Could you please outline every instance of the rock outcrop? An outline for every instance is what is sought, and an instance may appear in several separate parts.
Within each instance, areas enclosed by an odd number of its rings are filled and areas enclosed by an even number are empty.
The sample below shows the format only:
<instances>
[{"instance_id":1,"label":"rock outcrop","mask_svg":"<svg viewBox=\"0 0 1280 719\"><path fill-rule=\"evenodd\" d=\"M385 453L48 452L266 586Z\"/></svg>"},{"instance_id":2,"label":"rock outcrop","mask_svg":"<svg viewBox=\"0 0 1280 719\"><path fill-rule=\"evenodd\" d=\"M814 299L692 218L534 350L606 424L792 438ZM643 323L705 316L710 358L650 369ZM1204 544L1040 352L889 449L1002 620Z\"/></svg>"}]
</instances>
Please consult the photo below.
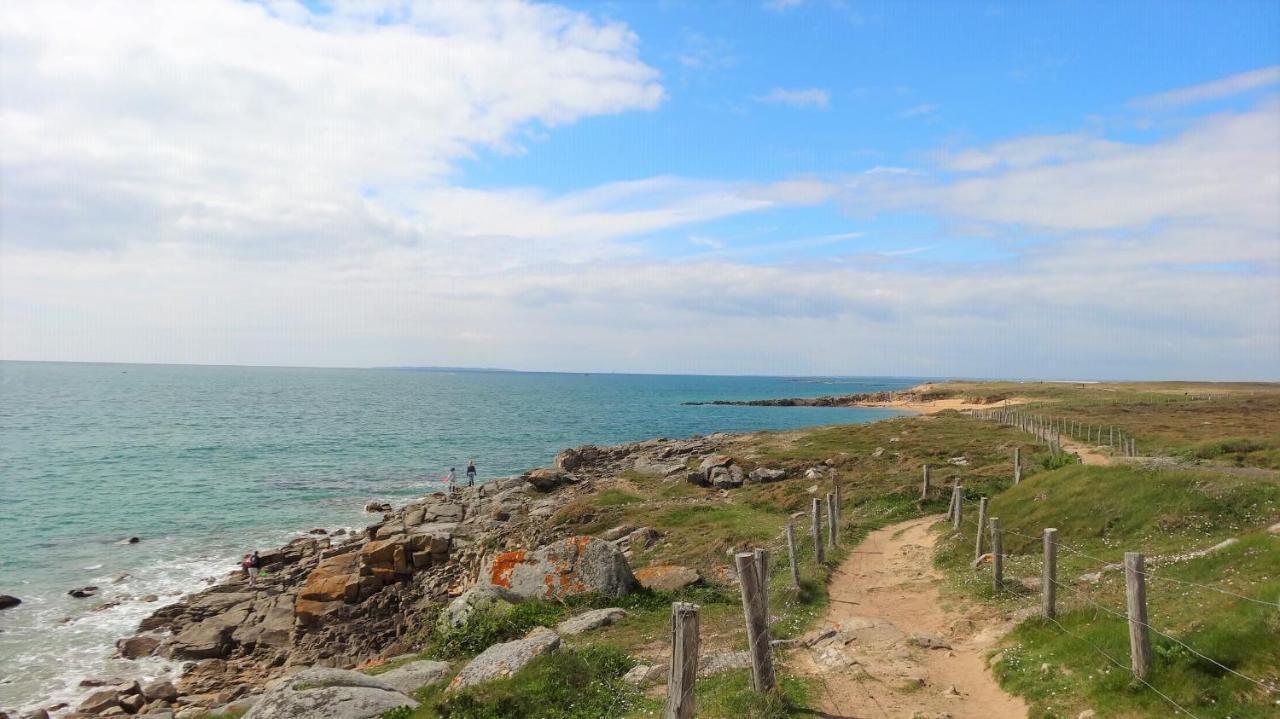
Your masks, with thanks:
<instances>
[{"instance_id":1,"label":"rock outcrop","mask_svg":"<svg viewBox=\"0 0 1280 719\"><path fill-rule=\"evenodd\" d=\"M474 615L485 612L502 613L520 601L520 597L503 589L494 587L472 587L456 598L442 611L437 621L437 627L444 630L462 627Z\"/></svg>"},{"instance_id":2,"label":"rock outcrop","mask_svg":"<svg viewBox=\"0 0 1280 719\"><path fill-rule=\"evenodd\" d=\"M358 672L335 669L309 669L295 674L266 693L245 715L245 719L373 719L392 709L403 706L417 708L417 702L385 682Z\"/></svg>"},{"instance_id":3,"label":"rock outcrop","mask_svg":"<svg viewBox=\"0 0 1280 719\"><path fill-rule=\"evenodd\" d=\"M493 645L488 648L469 662L450 683L449 690L456 690L494 679L508 677L517 672L535 658L555 651L560 646L560 636L554 632L543 628L537 628L526 638Z\"/></svg>"},{"instance_id":4,"label":"rock outcrop","mask_svg":"<svg viewBox=\"0 0 1280 719\"><path fill-rule=\"evenodd\" d=\"M528 598L553 598L586 591L617 597L637 586L626 557L658 539L652 529L628 527L611 541L570 536L572 525L546 521L562 508L606 481L638 467L657 468L668 480L727 448L726 435L675 440L658 439L611 447L585 446L561 452L550 470L496 480L447 494L439 491L395 509L381 500L370 503L372 525L358 531L308 532L281 547L260 552L265 571L253 588L238 569L207 589L160 608L140 623L137 636L121 639L121 655L139 657L153 653L185 662L181 676L155 690L122 691L122 687L98 685L103 712L172 712L177 716L198 716L217 708L246 707L268 686L296 681L283 678L301 667L351 669L423 648L417 629L435 618L437 606L452 602L445 613L459 623L482 605L492 608ZM560 639L543 635L507 649L517 658L551 651ZM491 671L478 664L459 683L524 666L502 655ZM299 707L323 697L293 686ZM731 460L711 468L726 469L732 482L737 464ZM403 689L427 675L413 675L398 686ZM90 597L97 588L84 587L76 593ZM270 701L254 711L266 712L277 700Z\"/></svg>"},{"instance_id":5,"label":"rock outcrop","mask_svg":"<svg viewBox=\"0 0 1280 719\"><path fill-rule=\"evenodd\" d=\"M561 635L577 635L616 623L627 616L627 612L620 608L604 608L585 612L565 620L556 626L556 631Z\"/></svg>"},{"instance_id":6,"label":"rock outcrop","mask_svg":"<svg viewBox=\"0 0 1280 719\"><path fill-rule=\"evenodd\" d=\"M697 570L687 567L676 565L656 565L636 570L634 574L640 586L650 590L673 592L701 581L701 576Z\"/></svg>"},{"instance_id":7,"label":"rock outcrop","mask_svg":"<svg viewBox=\"0 0 1280 719\"><path fill-rule=\"evenodd\" d=\"M452 671L448 663L436 661L423 660L414 661L377 676L379 680L392 687L404 694L412 696L414 692L423 687L443 681Z\"/></svg>"},{"instance_id":8,"label":"rock outcrop","mask_svg":"<svg viewBox=\"0 0 1280 719\"><path fill-rule=\"evenodd\" d=\"M531 552L517 550L500 553L487 563L481 573L480 586L507 590L523 598L549 599L589 592L615 597L630 593L637 584L626 559L615 545L597 538L579 536L558 541Z\"/></svg>"}]
</instances>

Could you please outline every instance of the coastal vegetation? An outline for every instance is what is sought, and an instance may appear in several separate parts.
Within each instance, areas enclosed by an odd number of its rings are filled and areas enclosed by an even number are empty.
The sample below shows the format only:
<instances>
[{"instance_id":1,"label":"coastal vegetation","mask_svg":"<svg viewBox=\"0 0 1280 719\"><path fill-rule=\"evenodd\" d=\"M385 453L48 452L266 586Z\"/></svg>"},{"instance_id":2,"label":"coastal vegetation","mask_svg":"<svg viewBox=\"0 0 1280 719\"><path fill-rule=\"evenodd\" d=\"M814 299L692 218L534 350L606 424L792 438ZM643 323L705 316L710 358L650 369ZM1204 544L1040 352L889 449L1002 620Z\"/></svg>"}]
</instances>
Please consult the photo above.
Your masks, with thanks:
<instances>
[{"instance_id":1,"label":"coastal vegetation","mask_svg":"<svg viewBox=\"0 0 1280 719\"><path fill-rule=\"evenodd\" d=\"M1097 424L1114 423L1160 459L1110 467L1082 466L1071 453L1056 454L1027 434L956 411L856 425L751 435L738 441L733 456L748 470L762 465L785 470L794 481L755 484L719 494L643 472L626 471L606 490L575 500L552 519L576 533L593 534L623 524L653 527L664 539L632 556L634 567L679 563L696 567L710 578L733 551L764 545L772 552L770 591L774 638L798 637L813 628L825 610L827 577L860 539L875 528L945 510L944 492L922 501L919 488L924 465L930 465L935 488L962 481L970 504L990 496L990 515L1003 518L1007 590L994 592L987 568L971 566L976 514L972 505L960 532L942 524L936 564L947 572L950 601L984 604L1017 619L991 658L992 671L1005 688L1026 698L1034 717L1072 717L1088 708L1101 716L1164 716L1170 706L1127 672L1123 572L1105 571L1081 584L1076 581L1137 548L1157 559L1151 595L1151 623L1211 659L1157 635L1152 686L1202 717L1264 717L1275 712L1272 692L1239 677L1280 677L1280 616L1273 607L1190 585L1217 586L1245 598L1280 598L1280 551L1267 527L1280 520L1280 479L1268 471L1280 431L1280 391L1266 386L965 384L934 386L940 396L1020 398L1026 409ZM811 715L817 685L785 664L780 672L783 691L762 704L743 668L698 681L699 717L774 717ZM810 543L802 540L798 557L806 580L798 591L790 586L781 529L798 518L829 484L805 480L804 473L818 464L843 477L842 545L818 566ZM646 662L664 653L670 601L682 597L653 593L635 596L631 618L571 643L571 653L603 645ZM1059 558L1059 576L1072 587L1060 591L1058 624L1030 616L1039 596L1031 580L1037 576L1041 529L1056 526L1064 543L1074 549ZM731 591L691 598L702 603L702 635L713 649L742 649L741 610ZM536 691L540 675L536 667L494 684L493 694L470 694L472 706L495 712L507 696ZM660 694L652 690L628 701L620 716L657 716ZM426 698L418 716L456 716ZM1023 456L1024 480L1013 486L1012 449ZM1239 540L1219 551L1177 559L1228 539ZM1122 667L1111 665L1098 650L1120 659ZM1242 474L1228 470L1230 466L1255 468Z\"/></svg>"},{"instance_id":2,"label":"coastal vegetation","mask_svg":"<svg viewBox=\"0 0 1280 719\"><path fill-rule=\"evenodd\" d=\"M936 614L994 637L983 658L1002 687L1022 698L1035 719L1071 719L1088 710L1101 717L1163 716L1173 704L1202 719L1259 718L1274 714L1274 686L1280 678L1280 547L1280 473L1267 467L1280 412L1280 389L1255 386L966 384L929 386L916 394L957 400L935 412L870 423L564 450L555 465L450 498L442 494L387 513L367 533L336 546L310 539L293 542L272 560L293 568L268 575L281 588L292 582L301 621L336 629L283 636L272 622L280 609L266 604L259 642L293 642L292 655L357 665L369 676L399 682L381 700L419 702L387 709L388 719L524 717L655 717L663 708L673 602L699 605L700 662L713 666L693 686L700 718L755 719L812 716L842 690L891 696L903 706L964 699L957 687L935 686L909 666L880 681L860 662L821 666L814 644L833 635L833 587L853 573L864 538L918 532L896 549L897 571L945 578ZM539 578L530 596L510 597L522 587L502 569L533 561L559 561L549 547L625 562L627 576L680 578L668 587L645 585L621 593L599 587L544 595ZM238 661L242 677L254 670L254 655L235 647L241 632L204 633L225 612L255 611L231 584L162 611L148 627L178 622L170 647ZM984 419L971 410L1015 401L1027 412L1116 423L1143 448L1164 447L1170 454L1126 458L1106 447L1071 442L1058 449L1015 427ZM768 552L767 593L779 691L753 692L733 554L757 548ZM1124 577L1117 564L1127 550L1146 554L1155 667L1146 685L1128 672ZM995 588L990 561L974 561L979 497L1002 523L1004 582ZM1059 530L1058 615L1040 619L1041 530ZM840 485L838 543L818 559L810 529L811 511ZM894 638L891 651L907 656L954 640L871 619L872 628ZM180 691L203 698L225 691L224 659L198 663ZM482 585L496 598L453 621L460 589ZM496 648L537 646L506 671L493 671ZM955 485L964 487L960 525L928 521L946 511ZM796 534L799 583L792 583L785 533L789 524ZM595 612L614 617L571 632L565 625ZM430 665L431 680L404 679L406 670ZM906 553L928 546L917 562ZM333 679L352 685L349 671Z\"/></svg>"}]
</instances>

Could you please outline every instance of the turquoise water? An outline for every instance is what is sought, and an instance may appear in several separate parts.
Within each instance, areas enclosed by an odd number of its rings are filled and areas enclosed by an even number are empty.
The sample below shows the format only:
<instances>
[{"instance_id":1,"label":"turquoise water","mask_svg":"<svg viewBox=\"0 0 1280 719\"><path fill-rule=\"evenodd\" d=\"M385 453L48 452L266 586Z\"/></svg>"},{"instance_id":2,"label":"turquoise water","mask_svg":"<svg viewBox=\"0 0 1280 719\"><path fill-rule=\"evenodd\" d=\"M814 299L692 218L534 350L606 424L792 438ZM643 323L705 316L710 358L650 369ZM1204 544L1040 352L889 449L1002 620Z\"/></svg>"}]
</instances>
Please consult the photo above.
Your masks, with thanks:
<instances>
[{"instance_id":1,"label":"turquoise water","mask_svg":"<svg viewBox=\"0 0 1280 719\"><path fill-rule=\"evenodd\" d=\"M0 362L0 567L0 592L22 597L24 605L0 613L0 709L34 706L75 693L71 685L87 674L162 673L164 662L124 663L109 659L114 638L129 634L142 616L213 576L229 571L243 551L282 543L311 527L363 526L369 519L360 509L369 498L396 500L433 490L429 482L474 457L483 480L548 464L559 448L587 443L608 444L654 437L869 421L896 414L880 409L776 408L681 405L682 401L807 396L904 388L921 380L890 378L833 379L267 368ZM96 599L70 599L65 591L85 584L103 587ZM90 608L107 599L121 603L99 612ZM148 593L161 596L158 604L137 601ZM131 535L143 540L134 546L120 543Z\"/></svg>"}]
</instances>

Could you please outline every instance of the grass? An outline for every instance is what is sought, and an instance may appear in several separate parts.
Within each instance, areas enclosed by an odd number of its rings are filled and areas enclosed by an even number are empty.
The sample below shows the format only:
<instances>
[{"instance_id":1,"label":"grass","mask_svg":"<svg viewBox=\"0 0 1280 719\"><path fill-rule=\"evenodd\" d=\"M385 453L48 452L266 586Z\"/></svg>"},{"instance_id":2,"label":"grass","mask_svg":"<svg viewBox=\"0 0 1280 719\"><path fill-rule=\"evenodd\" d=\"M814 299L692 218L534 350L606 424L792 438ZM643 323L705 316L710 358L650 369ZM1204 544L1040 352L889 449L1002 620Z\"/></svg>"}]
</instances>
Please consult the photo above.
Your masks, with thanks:
<instances>
[{"instance_id":1,"label":"grass","mask_svg":"<svg viewBox=\"0 0 1280 719\"><path fill-rule=\"evenodd\" d=\"M419 691L416 697L422 705L406 715L402 719L515 719L519 718L560 719L594 719L624 715L643 700L639 691L622 682L621 677L635 664L624 651L610 645L594 645L582 648L569 648L535 659L512 677L487 682L445 694L438 685Z\"/></svg>"},{"instance_id":2,"label":"grass","mask_svg":"<svg viewBox=\"0 0 1280 719\"><path fill-rule=\"evenodd\" d=\"M1165 716L1174 710L1157 695L1133 679L1129 671L1123 572L1104 572L1096 583L1079 582L1079 576L1121 559L1125 551L1144 551L1148 565L1148 620L1151 626L1242 674L1280 685L1280 613L1277 609L1190 584L1210 586L1273 604L1280 595L1280 548L1265 528L1280 518L1280 480L1248 478L1218 472L1075 466L1041 474L991 499L991 516L1000 516L1004 529L1007 591L993 592L988 569L970 569L976 523L966 522L963 533L942 541L935 561L950 572L955 589L1011 609L1036 606L1040 594L1020 589L1017 580L1041 573L1041 528L1052 526L1059 529L1059 626L1039 618L1024 621L1005 639L993 671L1005 687L1028 698L1034 717L1071 717L1087 707L1104 716ZM1275 696L1153 632L1154 664L1149 683L1200 718L1245 719L1276 716ZM1208 548L1229 537L1240 541L1206 556L1180 561L1168 561L1193 549ZM1102 652L1120 661L1117 668Z\"/></svg>"},{"instance_id":3,"label":"grass","mask_svg":"<svg viewBox=\"0 0 1280 719\"><path fill-rule=\"evenodd\" d=\"M425 645L440 656L462 656L589 608L620 605L631 613L626 620L586 635L563 639L564 666L548 658L507 680L485 685L458 702L427 689L417 717L588 716L536 713L523 701L536 695L570 711L599 711L596 691L626 705L609 705L610 716L657 716L662 702L616 686L616 677L574 664L602 645L647 663L666 660L670 603L677 600L700 603L704 651L746 648L738 591L719 583L735 552L763 546L770 551L770 594L774 638L800 636L827 610L826 583L831 571L868 531L946 508L947 485L962 480L970 505L981 495L991 497L991 515L1003 518L1008 589L995 594L985 570L971 570L975 510L969 505L964 535L941 540L937 562L948 570L955 591L1014 610L1035 605L1037 598L1015 580L1039 574L1040 529L1056 525L1062 544L1107 562L1118 561L1125 549L1141 549L1154 558L1236 537L1242 541L1210 557L1155 567L1155 575L1217 585L1248 596L1280 597L1280 567L1274 538L1259 528L1280 518L1280 485L1275 479L1192 471L1062 465L1024 433L950 411L932 416L752 435L733 444L729 451L746 470L761 466L788 470L786 481L745 486L725 494L672 479L626 470L615 484L563 507L552 520L572 533L593 534L621 525L654 527L662 538L652 547L636 550L631 565L683 564L700 570L708 584L674 593L643 592L619 599L580 597L561 603L533 603L511 619L481 620L450 638L424 637ZM1031 397L1055 416L1129 418L1133 425L1114 422L1147 443L1166 436L1168 446L1198 461L1263 466L1272 447L1269 387L1236 386L1223 390L1227 397L1207 400L1179 385L1070 387L1019 384L987 390ZM1160 715L1149 691L1139 691L1091 647L1052 625L1032 620L1021 624L1005 642L994 671L1007 688L1026 696L1036 717L1069 717L1088 707L1108 716ZM1276 612L1222 595L1152 580L1151 623L1248 675L1280 680ZM1270 709L1246 683L1161 639L1153 683L1203 717L1262 717ZM811 715L812 688L780 670L784 692L766 699L748 691L748 672L733 672L698 681L698 717L777 717ZM1126 662L1124 626L1090 604L1122 610L1123 578L1106 572L1098 583L1062 592L1062 625ZM803 472L815 466L834 468L842 479L842 547L817 564L807 530L810 500L832 490L829 479L804 479ZM792 587L781 529L795 520L803 586ZM1064 552L1060 556L1060 582L1100 568L1100 562ZM547 666L569 674L578 689L569 700L546 686ZM1020 448L1026 468L1022 484L1011 487L1013 448ZM923 464L932 467L933 494L922 502L919 487ZM1208 420L1212 432L1191 426Z\"/></svg>"},{"instance_id":4,"label":"grass","mask_svg":"<svg viewBox=\"0 0 1280 719\"><path fill-rule=\"evenodd\" d=\"M1139 454L1149 456L1173 456L1217 464L1280 469L1280 383L1113 383L1085 384L989 382L949 382L934 386L934 391L949 396L996 399L1022 398L1030 401L1022 407L1023 411L1072 420L1088 425L1113 426L1136 438Z\"/></svg>"},{"instance_id":5,"label":"grass","mask_svg":"<svg viewBox=\"0 0 1280 719\"><path fill-rule=\"evenodd\" d=\"M808 708L815 692L810 681L783 673L777 675L778 691L766 695L753 691L750 670L741 669L728 671L697 680L694 691L696 715L699 719L786 719L794 717L813 717L815 712ZM659 700L651 700L637 706L625 717L629 719L660 716L663 704Z\"/></svg>"}]
</instances>

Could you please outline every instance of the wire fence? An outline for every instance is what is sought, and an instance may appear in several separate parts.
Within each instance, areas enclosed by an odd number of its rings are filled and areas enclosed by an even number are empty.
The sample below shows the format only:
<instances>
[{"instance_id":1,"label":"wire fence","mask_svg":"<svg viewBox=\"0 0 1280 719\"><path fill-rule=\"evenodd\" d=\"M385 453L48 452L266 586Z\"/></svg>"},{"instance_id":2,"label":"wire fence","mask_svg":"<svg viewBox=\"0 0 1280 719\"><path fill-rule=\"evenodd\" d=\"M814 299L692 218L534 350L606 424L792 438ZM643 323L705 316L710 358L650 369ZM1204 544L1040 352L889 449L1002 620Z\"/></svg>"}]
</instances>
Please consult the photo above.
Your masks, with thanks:
<instances>
[{"instance_id":1,"label":"wire fence","mask_svg":"<svg viewBox=\"0 0 1280 719\"><path fill-rule=\"evenodd\" d=\"M1280 701L1280 681L1253 676L1232 665L1232 661L1211 654L1168 629L1157 626L1147 619L1145 589L1140 590L1141 613L1107 607L1091 590L1091 583L1081 586L1059 581L1055 571L1046 571L1042 562L1041 573L1042 616L1065 635L1087 646L1112 666L1131 673L1134 679L1182 716L1201 718L1149 681L1150 652L1149 634L1154 634L1223 672L1250 683ZM769 620L770 577L790 575L788 552L792 549L785 531L758 547L773 559L760 574L753 576L760 565L753 562L739 563L751 571L739 573L754 687L758 691L773 691L776 687L771 643L773 626ZM1220 586L1168 576L1145 567L1103 559L1072 544L1059 541L1055 529L1052 547L1093 565L1100 578L1108 572L1124 571L1127 591L1135 579L1144 583L1148 579L1215 593L1242 602L1280 610L1280 603L1254 597ZM831 563L822 561L823 551L835 548L839 537L839 506L834 510L837 521L834 532L829 519L834 495L827 495L827 500L815 503L828 511L815 510L791 525L806 569L824 573ZM982 549L1003 545L1004 535L1032 542L1045 542L1044 536L1035 536L999 526L998 537L986 537L995 523L983 512L974 511L982 499L964 500L963 493L952 488L954 499L946 519L955 519L954 530L960 536L975 537L975 568L984 556ZM1059 620L1057 606L1094 612L1086 626L1093 627L1097 621L1112 620L1119 622L1118 631L1129 628L1130 666ZM692 717L695 681L684 682L675 680L688 656L677 657L675 634L679 631L673 606L673 651L668 688L680 687L674 696L669 696L664 718L681 719ZM870 687L858 682L869 703L877 706L884 717L889 716ZM786 590L774 599L797 600L799 596L779 581ZM1134 644L1139 635L1147 645L1145 661ZM829 701L835 702L835 695L819 676ZM761 628L758 621L761 609L752 605L760 601L766 620ZM1002 551L999 564L991 557L993 566L1001 566L1008 553ZM1044 593L1052 586L1053 600L1045 600ZM758 625L751 628L753 612ZM1002 578L997 586L1007 587Z\"/></svg>"},{"instance_id":2,"label":"wire fence","mask_svg":"<svg viewBox=\"0 0 1280 719\"><path fill-rule=\"evenodd\" d=\"M1064 436L1101 450L1106 450L1117 456L1139 457L1137 440L1134 436L1113 425L1087 423L1075 419L1031 413L1009 408L994 408L973 411L973 417L1015 427L1048 442L1053 453L1061 451Z\"/></svg>"},{"instance_id":3,"label":"wire fence","mask_svg":"<svg viewBox=\"0 0 1280 719\"><path fill-rule=\"evenodd\" d=\"M1151 684L1135 666L1128 667L1090 640L1070 630L1058 620L1056 608L1058 604L1094 610L1095 616L1090 625L1100 616L1112 618L1163 638L1223 672L1249 682L1280 701L1280 681L1248 675L1231 665L1227 659L1212 656L1169 630L1154 626L1146 617L1145 589L1142 594L1143 608L1140 616L1106 606L1084 588L1060 581L1053 573L1044 571L1047 557L1040 564L1042 606L1052 606L1049 612L1041 611L1043 616L1065 634L1087 645L1112 664L1133 674L1136 679L1180 713L1192 717L1197 716ZM1144 567L1140 569L1104 559L1058 539L1055 529L1052 541L1054 550L1060 550L1092 563L1099 580L1108 572L1125 570L1127 591L1134 577L1170 583L1227 596L1235 600L1278 610L1280 603L1246 595L1221 586L1171 577ZM970 513L962 510L959 525L953 530L958 537L984 536L993 530L989 522L985 527ZM1001 526L997 532L1032 542L1045 543L1045 535L1033 536ZM1053 605L1043 603L1044 594L1048 589L1045 580L1052 584L1056 596ZM974 566L979 566L988 553L975 557ZM1131 658L1135 664L1134 653L1131 634ZM980 539L974 543L979 547L983 546ZM992 565L996 565L995 557L990 557ZM957 550L965 543L961 538ZM1029 555L1020 555L1021 560ZM1010 591L1007 596L1016 596ZM987 546L990 553L991 541Z\"/></svg>"}]
</instances>

